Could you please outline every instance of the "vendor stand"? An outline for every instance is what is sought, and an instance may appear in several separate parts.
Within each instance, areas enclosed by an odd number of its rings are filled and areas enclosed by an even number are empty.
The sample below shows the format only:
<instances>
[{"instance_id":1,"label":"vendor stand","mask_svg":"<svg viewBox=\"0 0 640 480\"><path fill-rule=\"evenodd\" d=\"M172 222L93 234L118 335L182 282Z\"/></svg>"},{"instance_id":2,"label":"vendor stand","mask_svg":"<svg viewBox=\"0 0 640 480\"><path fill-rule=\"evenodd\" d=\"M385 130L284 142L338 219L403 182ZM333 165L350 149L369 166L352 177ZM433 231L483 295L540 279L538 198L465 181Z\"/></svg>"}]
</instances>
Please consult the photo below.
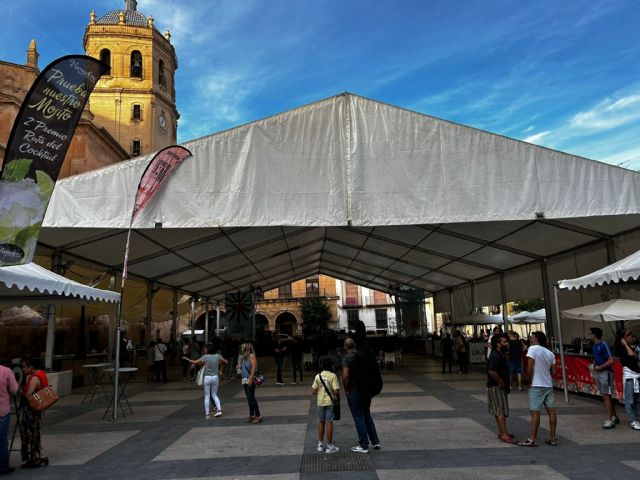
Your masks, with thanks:
<instances>
[{"instance_id":1,"label":"vendor stand","mask_svg":"<svg viewBox=\"0 0 640 480\"><path fill-rule=\"evenodd\" d=\"M576 289L591 288L611 284L617 284L640 278L640 250L621 260L585 276L573 279L563 280L554 286L555 311L558 326L560 370L556 376L556 386L564 390L565 403L568 403L568 391L597 394L594 381L588 369L588 365L592 363L591 357L577 354L566 354L562 337L562 326L558 296L558 289ZM565 318L606 322L635 320L640 318L640 302L634 302L627 300L616 299L611 301L563 311ZM615 392L614 396L619 399L623 398L622 375L622 367L617 361L614 366Z\"/></svg>"}]
</instances>

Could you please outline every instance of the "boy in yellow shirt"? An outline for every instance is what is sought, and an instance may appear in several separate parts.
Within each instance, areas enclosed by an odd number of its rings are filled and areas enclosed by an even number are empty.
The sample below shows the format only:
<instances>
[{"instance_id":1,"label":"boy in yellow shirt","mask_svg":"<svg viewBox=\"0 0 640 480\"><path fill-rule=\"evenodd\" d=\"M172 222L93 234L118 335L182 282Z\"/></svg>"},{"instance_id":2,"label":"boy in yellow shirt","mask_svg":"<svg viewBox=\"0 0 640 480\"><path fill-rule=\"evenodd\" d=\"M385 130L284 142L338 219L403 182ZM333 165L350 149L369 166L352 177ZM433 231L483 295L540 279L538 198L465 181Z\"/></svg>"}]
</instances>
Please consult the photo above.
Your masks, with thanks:
<instances>
[{"instance_id":1,"label":"boy in yellow shirt","mask_svg":"<svg viewBox=\"0 0 640 480\"><path fill-rule=\"evenodd\" d=\"M318 438L319 440L317 448L318 452L334 453L339 451L339 448L333 444L333 439L334 401L339 401L339 383L336 375L333 371L333 365L330 358L324 357L322 360L322 371L316 376L312 385L313 394L317 396L318 414L319 421L318 430ZM326 429L326 436L327 442L326 449L323 443ZM331 392L331 396L327 393L327 389Z\"/></svg>"}]
</instances>

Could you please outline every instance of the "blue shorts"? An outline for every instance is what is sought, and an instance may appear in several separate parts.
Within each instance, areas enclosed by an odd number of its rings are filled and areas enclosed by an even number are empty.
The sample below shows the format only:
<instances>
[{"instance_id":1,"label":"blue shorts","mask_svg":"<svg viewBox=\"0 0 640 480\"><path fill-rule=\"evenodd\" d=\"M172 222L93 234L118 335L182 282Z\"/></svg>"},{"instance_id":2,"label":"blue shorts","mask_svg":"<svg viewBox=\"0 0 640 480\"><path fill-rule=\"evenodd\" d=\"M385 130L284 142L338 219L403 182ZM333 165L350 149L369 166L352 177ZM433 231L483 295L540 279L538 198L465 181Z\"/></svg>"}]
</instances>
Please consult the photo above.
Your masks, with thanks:
<instances>
[{"instance_id":1,"label":"blue shorts","mask_svg":"<svg viewBox=\"0 0 640 480\"><path fill-rule=\"evenodd\" d=\"M521 360L509 360L508 365L509 363L509 371L511 375L518 374L522 374L523 369L523 365Z\"/></svg>"},{"instance_id":2,"label":"blue shorts","mask_svg":"<svg viewBox=\"0 0 640 480\"><path fill-rule=\"evenodd\" d=\"M552 408L554 404L554 394L553 387L530 387L529 393L530 405L530 411L540 411L544 405L545 408Z\"/></svg>"},{"instance_id":3,"label":"blue shorts","mask_svg":"<svg viewBox=\"0 0 640 480\"><path fill-rule=\"evenodd\" d=\"M334 414L333 405L328 405L330 406L318 406L318 418L320 422L333 422L334 418Z\"/></svg>"}]
</instances>

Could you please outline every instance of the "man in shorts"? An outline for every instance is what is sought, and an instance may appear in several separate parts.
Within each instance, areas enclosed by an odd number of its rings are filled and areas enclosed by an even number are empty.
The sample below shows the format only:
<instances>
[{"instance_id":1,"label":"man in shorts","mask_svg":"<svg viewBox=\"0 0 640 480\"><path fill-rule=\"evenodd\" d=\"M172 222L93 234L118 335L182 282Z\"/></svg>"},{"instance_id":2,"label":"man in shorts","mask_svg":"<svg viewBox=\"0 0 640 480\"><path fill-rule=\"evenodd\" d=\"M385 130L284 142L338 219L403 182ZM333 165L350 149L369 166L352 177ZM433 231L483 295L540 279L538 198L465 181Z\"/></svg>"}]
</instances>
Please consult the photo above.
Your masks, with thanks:
<instances>
[{"instance_id":1,"label":"man in shorts","mask_svg":"<svg viewBox=\"0 0 640 480\"><path fill-rule=\"evenodd\" d=\"M619 421L615 411L615 407L611 397L614 392L614 379L612 367L615 360L608 344L602 340L603 333L602 329L595 327L590 328L592 336L592 341L593 345L592 352L594 359L592 366L593 377L596 383L599 393L603 398L606 411L607 417L602 427L604 429L612 429Z\"/></svg>"},{"instance_id":2,"label":"man in shorts","mask_svg":"<svg viewBox=\"0 0 640 480\"><path fill-rule=\"evenodd\" d=\"M492 336L491 343L491 352L488 361L487 373L488 375L487 382L488 404L490 414L494 415L499 432L498 437L500 441L507 443L514 444L518 443L516 439L507 432L506 419L509 415L508 395L510 391L510 380L509 369L506 354L507 356L509 346L507 338L503 333L497 333Z\"/></svg>"},{"instance_id":3,"label":"man in shorts","mask_svg":"<svg viewBox=\"0 0 640 480\"><path fill-rule=\"evenodd\" d=\"M545 443L552 446L557 446L556 430L557 422L557 416L554 408L553 375L555 375L555 356L547 347L547 338L543 332L537 331L532 333L530 337L531 345L527 352L527 367L526 371L527 377L531 379L531 387L529 391L531 418L531 434L527 440L519 442L519 446L537 447L537 435L540 423L540 410L544 406L548 414L549 419L550 433Z\"/></svg>"}]
</instances>

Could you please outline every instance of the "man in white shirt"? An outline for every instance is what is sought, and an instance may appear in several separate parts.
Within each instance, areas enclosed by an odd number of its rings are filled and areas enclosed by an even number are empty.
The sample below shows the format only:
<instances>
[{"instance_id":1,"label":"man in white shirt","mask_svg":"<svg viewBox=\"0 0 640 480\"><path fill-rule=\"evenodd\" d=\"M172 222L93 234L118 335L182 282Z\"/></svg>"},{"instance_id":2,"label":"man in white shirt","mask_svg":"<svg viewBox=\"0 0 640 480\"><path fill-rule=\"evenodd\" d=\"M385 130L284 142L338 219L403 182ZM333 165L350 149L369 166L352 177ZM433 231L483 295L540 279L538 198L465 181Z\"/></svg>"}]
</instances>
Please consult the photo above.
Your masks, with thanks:
<instances>
[{"instance_id":1,"label":"man in white shirt","mask_svg":"<svg viewBox=\"0 0 640 480\"><path fill-rule=\"evenodd\" d=\"M531 416L531 434L529 439L519 442L519 446L537 447L536 439L540 423L540 410L544 405L549 417L550 432L549 438L545 440L546 445L557 446L556 432L557 416L553 406L554 402L553 383L552 377L555 373L555 356L547 347L547 338L543 332L537 331L530 335L531 345L527 352L527 377L531 378L531 386L529 393Z\"/></svg>"}]
</instances>

